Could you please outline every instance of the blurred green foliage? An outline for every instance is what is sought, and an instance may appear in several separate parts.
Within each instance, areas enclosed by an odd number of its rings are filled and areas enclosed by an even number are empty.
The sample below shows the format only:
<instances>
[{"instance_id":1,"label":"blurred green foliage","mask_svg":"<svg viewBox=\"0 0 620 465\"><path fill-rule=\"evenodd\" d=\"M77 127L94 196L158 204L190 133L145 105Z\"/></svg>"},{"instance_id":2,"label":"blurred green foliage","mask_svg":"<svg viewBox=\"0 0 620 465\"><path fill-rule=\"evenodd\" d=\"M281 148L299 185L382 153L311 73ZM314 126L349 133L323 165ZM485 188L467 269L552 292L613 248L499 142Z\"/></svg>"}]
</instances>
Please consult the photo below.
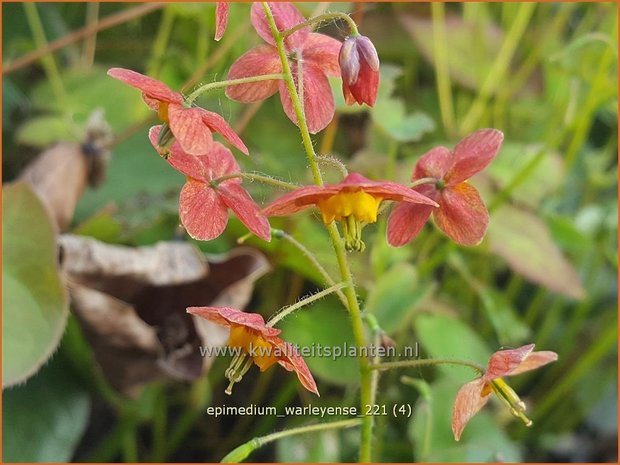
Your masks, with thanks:
<instances>
[{"instance_id":1,"label":"blurred green foliage","mask_svg":"<svg viewBox=\"0 0 620 465\"><path fill-rule=\"evenodd\" d=\"M375 109L343 108L339 81L332 82L339 111L335 124L316 138L316 146L367 175L407 182L416 160L432 146L452 146L466 133L481 127L496 127L505 133L505 146L488 170L474 179L492 213L489 234L480 247L457 248L429 224L414 242L399 250L385 246L385 220L364 229L369 254L353 257L353 271L366 308L400 348L420 343L421 357L453 357L482 363L498 348L534 342L540 350L558 351L560 361L533 374L520 376L512 384L528 404L535 425L527 430L498 405L491 405L468 425L460 443L455 443L450 432L450 410L457 388L473 376L468 370L446 367L383 373L376 401L384 405L407 404L413 407L413 418L377 418L375 461L617 461L617 5L613 3L472 3L432 6L423 3L337 4L329 9L355 12L362 33L374 41L382 61L382 87ZM232 4L228 30L220 43L213 42L214 4L174 3L68 44L52 54L56 68L35 61L3 75L3 182L11 181L38 151L56 140L81 140L84 120L99 106L117 135L105 185L84 195L77 208L73 231L111 242L140 246L174 238L178 221L176 198L183 181L152 149L145 134L155 120L142 103L138 92L104 75L108 67L121 66L149 74L180 90L225 77L231 62L260 40L250 29L248 4ZM286 372L248 373L232 398L224 396L224 360L218 360L208 376L190 384L152 384L139 399L125 399L111 389L93 366L89 348L73 318L53 362L24 384L3 392L4 461L217 461L241 443L276 430L312 422L316 418L210 417L203 412L206 405L357 405L355 359L311 359L307 361L318 381L322 398L309 398ZM300 183L310 181L297 130L284 115L275 97L251 111L217 91L201 97L198 103L239 125L252 157L237 157L242 167ZM283 240L246 242L266 251L275 269L258 283L251 309L267 316L325 283L302 254ZM355 461L357 434L356 429L290 437L255 452L252 461ZM328 298L284 320L284 334L292 343L334 345L351 339L347 316L336 298ZM3 68L25 54L46 47L34 35L21 3L3 3ZM85 26L94 4L49 3L35 5L49 43ZM331 272L336 266L327 236L313 212L271 222L303 242ZM198 245L206 252L228 251L246 230L234 219L223 237ZM100 3L95 11L100 19L137 8L132 4ZM265 203L278 193L256 183L245 183L257 202ZM438 14L446 17L446 39L438 41ZM344 26L326 25L322 31L342 39ZM299 6L307 16L322 5L306 2ZM338 174L326 165L327 179L336 180ZM17 292L10 282L2 287L9 296ZM13 240L7 231L4 246Z\"/></svg>"}]
</instances>

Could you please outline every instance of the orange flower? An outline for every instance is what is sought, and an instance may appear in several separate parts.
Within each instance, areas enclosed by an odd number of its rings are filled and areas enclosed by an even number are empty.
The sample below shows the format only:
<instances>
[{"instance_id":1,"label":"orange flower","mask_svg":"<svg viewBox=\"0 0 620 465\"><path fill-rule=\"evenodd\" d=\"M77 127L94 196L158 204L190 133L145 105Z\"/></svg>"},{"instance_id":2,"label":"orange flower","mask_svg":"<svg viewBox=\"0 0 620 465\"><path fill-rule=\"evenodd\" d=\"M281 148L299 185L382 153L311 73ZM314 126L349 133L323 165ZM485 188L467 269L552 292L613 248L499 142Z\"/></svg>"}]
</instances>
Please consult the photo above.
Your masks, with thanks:
<instances>
[{"instance_id":1,"label":"orange flower","mask_svg":"<svg viewBox=\"0 0 620 465\"><path fill-rule=\"evenodd\" d=\"M197 107L187 107L184 98L180 93L173 91L162 82L128 69L118 68L110 68L107 74L112 77L140 90L146 104L152 109L158 113L159 118L164 124L158 141L159 151L165 153L175 137L185 152L192 155L201 155L208 152L213 141L212 132L218 132L229 142L245 154L249 153L247 147L235 132L219 114Z\"/></svg>"},{"instance_id":2,"label":"orange flower","mask_svg":"<svg viewBox=\"0 0 620 465\"><path fill-rule=\"evenodd\" d=\"M306 186L296 190L277 199L262 211L266 216L285 216L315 205L320 209L324 223L328 224L336 220L341 222L343 227L346 248L350 251L363 251L365 246L361 238L361 232L364 225L376 222L378 209L383 200L391 200L415 204L438 206L435 202L416 191L397 183L384 181L373 181L357 173L351 173L341 182L337 184L318 186Z\"/></svg>"},{"instance_id":3,"label":"orange flower","mask_svg":"<svg viewBox=\"0 0 620 465\"><path fill-rule=\"evenodd\" d=\"M533 352L534 343L514 349L497 351L490 357L486 371L483 376L462 386L457 394L453 409L452 428L455 439L459 440L462 432L471 418L488 402L491 392L495 393L509 408L512 414L523 421L526 426L531 426L532 422L525 414L526 406L508 384L501 377L515 375L538 368L557 360L558 356L555 352L547 351Z\"/></svg>"},{"instance_id":4,"label":"orange flower","mask_svg":"<svg viewBox=\"0 0 620 465\"><path fill-rule=\"evenodd\" d=\"M228 307L189 307L186 312L230 328L230 333L228 345L237 351L225 373L226 377L230 382L225 392L230 395L234 384L240 381L245 373L256 363L262 373L277 363L289 371L295 371L301 384L308 390L318 396L319 392L315 382L304 360L293 345L284 341L279 336L280 330L266 325L264 319L260 314L248 313Z\"/></svg>"}]
</instances>

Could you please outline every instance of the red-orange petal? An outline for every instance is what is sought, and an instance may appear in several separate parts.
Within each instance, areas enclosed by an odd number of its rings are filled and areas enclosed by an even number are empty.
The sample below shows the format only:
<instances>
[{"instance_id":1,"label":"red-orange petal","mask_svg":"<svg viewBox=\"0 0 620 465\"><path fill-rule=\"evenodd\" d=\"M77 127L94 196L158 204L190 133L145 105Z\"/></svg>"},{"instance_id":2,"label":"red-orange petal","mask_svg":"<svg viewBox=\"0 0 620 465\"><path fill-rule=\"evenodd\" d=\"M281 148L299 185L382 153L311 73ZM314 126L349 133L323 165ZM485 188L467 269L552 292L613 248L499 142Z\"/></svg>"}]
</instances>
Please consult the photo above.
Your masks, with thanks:
<instances>
[{"instance_id":1,"label":"red-orange petal","mask_svg":"<svg viewBox=\"0 0 620 465\"><path fill-rule=\"evenodd\" d=\"M271 337L276 336L281 333L281 330L266 326L264 319L260 314L246 312L229 307L188 307L186 312L201 317L220 325L225 326L229 326L236 325L245 327L256 331L267 337Z\"/></svg>"},{"instance_id":2,"label":"red-orange petal","mask_svg":"<svg viewBox=\"0 0 620 465\"><path fill-rule=\"evenodd\" d=\"M140 90L148 97L164 102L180 104L184 101L181 94L173 91L166 85L162 82L132 70L121 68L110 68L107 73L110 76Z\"/></svg>"},{"instance_id":3,"label":"red-orange petal","mask_svg":"<svg viewBox=\"0 0 620 465\"><path fill-rule=\"evenodd\" d=\"M293 4L288 2L269 2L269 6L271 10L276 26L277 30L281 32L291 28L305 21L305 18ZM263 4L257 2L252 4L251 11L251 22L259 36L269 44L276 45L262 5ZM297 48L302 48L305 41L310 32L310 27L305 27L288 36L285 40L286 49Z\"/></svg>"},{"instance_id":4,"label":"red-orange petal","mask_svg":"<svg viewBox=\"0 0 620 465\"><path fill-rule=\"evenodd\" d=\"M280 340L274 342L282 353L286 355L277 362L287 370L295 372L301 384L309 391L319 396L320 396L316 383L305 361L296 348L292 344L285 342L278 338Z\"/></svg>"},{"instance_id":5,"label":"red-orange petal","mask_svg":"<svg viewBox=\"0 0 620 465\"><path fill-rule=\"evenodd\" d=\"M483 396L483 390L485 383L481 377L462 386L457 394L453 408L452 419L452 430L456 441L459 441L462 433L465 427L472 417L477 414L484 405L488 402L489 394Z\"/></svg>"},{"instance_id":6,"label":"red-orange petal","mask_svg":"<svg viewBox=\"0 0 620 465\"><path fill-rule=\"evenodd\" d=\"M228 79L238 79L253 76L282 73L281 61L274 46L263 44L250 50L237 59L230 68L228 75ZM229 86L226 89L226 95L233 100L245 103L255 102L263 100L278 92L278 80L268 80L266 81L260 81L244 84Z\"/></svg>"},{"instance_id":7,"label":"red-orange petal","mask_svg":"<svg viewBox=\"0 0 620 465\"><path fill-rule=\"evenodd\" d=\"M189 178L181 191L179 201L179 214L181 222L191 237L198 240L211 240L221 235L225 229L228 221L228 209L216 191L206 183Z\"/></svg>"},{"instance_id":8,"label":"red-orange petal","mask_svg":"<svg viewBox=\"0 0 620 465\"><path fill-rule=\"evenodd\" d=\"M332 121L335 111L335 106L332 91L327 77L321 69L314 65L309 63L303 65L303 102L307 125L310 133L315 134L324 129ZM297 124L297 117L286 85L282 80L279 84L280 96L284 111L293 123ZM291 63L295 81L295 85L298 86L297 72L295 64Z\"/></svg>"},{"instance_id":9,"label":"red-orange petal","mask_svg":"<svg viewBox=\"0 0 620 465\"><path fill-rule=\"evenodd\" d=\"M204 110L200 108L186 108L180 105L169 105L168 112L170 129L173 134L185 152L191 155L202 155L208 152L213 140L211 132L203 121Z\"/></svg>"},{"instance_id":10,"label":"red-orange petal","mask_svg":"<svg viewBox=\"0 0 620 465\"><path fill-rule=\"evenodd\" d=\"M453 150L453 164L445 178L447 184L454 185L466 180L486 167L496 156L501 146L504 136L502 132L498 130L489 128L476 131L459 142Z\"/></svg>"},{"instance_id":11,"label":"red-orange petal","mask_svg":"<svg viewBox=\"0 0 620 465\"><path fill-rule=\"evenodd\" d=\"M249 150L240 138L223 117L216 113L207 111L203 109L200 109L202 113L202 120L207 127L211 130L218 133L231 144L247 156L249 154Z\"/></svg>"},{"instance_id":12,"label":"red-orange petal","mask_svg":"<svg viewBox=\"0 0 620 465\"><path fill-rule=\"evenodd\" d=\"M393 209L388 221L387 232L388 243L395 247L403 246L415 238L428 220L434 208L430 206L403 202L399 204Z\"/></svg>"},{"instance_id":13,"label":"red-orange petal","mask_svg":"<svg viewBox=\"0 0 620 465\"><path fill-rule=\"evenodd\" d=\"M217 189L224 202L236 215L247 228L260 238L266 241L270 241L271 237L271 231L269 223L267 219L261 212L259 208L244 188L238 183L232 183L224 181Z\"/></svg>"},{"instance_id":14,"label":"red-orange petal","mask_svg":"<svg viewBox=\"0 0 620 465\"><path fill-rule=\"evenodd\" d=\"M222 37L227 27L229 12L229 6L228 2L217 2L216 7L216 30L214 40L219 41Z\"/></svg>"},{"instance_id":15,"label":"red-orange petal","mask_svg":"<svg viewBox=\"0 0 620 465\"><path fill-rule=\"evenodd\" d=\"M438 201L440 205L438 209L434 210L433 216L438 227L453 240L459 244L468 246L477 245L483 239L487 229L489 220L488 212L477 190L466 182L464 182L452 187L447 187L441 191Z\"/></svg>"}]
</instances>

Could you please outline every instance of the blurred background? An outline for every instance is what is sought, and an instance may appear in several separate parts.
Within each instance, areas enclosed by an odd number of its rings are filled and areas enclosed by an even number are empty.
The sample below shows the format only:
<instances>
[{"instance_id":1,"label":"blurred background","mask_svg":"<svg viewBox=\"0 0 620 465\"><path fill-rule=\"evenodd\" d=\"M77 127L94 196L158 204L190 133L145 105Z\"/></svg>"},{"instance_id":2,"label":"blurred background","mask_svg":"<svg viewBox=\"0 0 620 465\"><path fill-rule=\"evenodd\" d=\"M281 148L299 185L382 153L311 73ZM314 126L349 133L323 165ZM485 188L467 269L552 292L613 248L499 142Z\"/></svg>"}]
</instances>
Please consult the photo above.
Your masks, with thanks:
<instances>
[{"instance_id":1,"label":"blurred background","mask_svg":"<svg viewBox=\"0 0 620 465\"><path fill-rule=\"evenodd\" d=\"M194 322L183 312L186 306L231 302L267 316L323 286L322 278L289 240L248 240L241 249L236 242L247 230L233 217L225 234L213 242L192 242L178 228L177 198L184 179L156 154L145 135L156 120L135 90L106 76L107 68L119 66L142 72L186 93L200 84L225 78L231 62L260 41L249 23L249 4L231 4L228 30L219 44L213 41L215 4L2 3L3 355L3 461L42 461L215 462L244 441L282 429L318 422L316 417L208 416L207 406L357 405L357 360L309 358L322 398L311 397L285 370L249 371L230 398L224 394L227 359L202 360L197 347L222 344L227 335ZM400 347L418 344L421 357L453 357L484 364L492 351L531 343L560 355L557 363L510 381L527 404L534 426L525 429L499 402L483 409L456 444L450 429L450 411L456 390L473 375L463 368L404 370L382 374L378 403L413 407L412 418L377 417L375 462L556 461L616 462L617 452L617 5L612 3L504 3L500 4L298 3L305 16L332 10L349 12L376 46L382 63L379 100L373 109L344 106L338 79L332 82L338 109L333 123L314 139L319 153L334 155L367 177L407 182L418 157L437 144L450 147L477 128L494 127L506 133L502 150L486 171L473 179L491 212L491 225L482 245L472 248L457 247L430 224L406 248L394 249L385 245L385 218L363 231L369 252L353 257L353 269L365 307ZM298 182L310 182L297 130L284 115L277 97L246 106L229 101L219 89L202 96L197 103L226 117L250 148L251 157L236 157L243 168ZM355 461L359 431L353 429L290 437L255 451L251 461ZM300 345L353 343L347 315L336 298L327 298L283 321L283 337ZM271 222L304 244L331 270L337 269L327 237L315 212ZM263 204L282 192L245 182L255 199ZM343 39L347 29L337 22L319 31ZM337 173L326 166L327 179L337 181Z\"/></svg>"}]
</instances>

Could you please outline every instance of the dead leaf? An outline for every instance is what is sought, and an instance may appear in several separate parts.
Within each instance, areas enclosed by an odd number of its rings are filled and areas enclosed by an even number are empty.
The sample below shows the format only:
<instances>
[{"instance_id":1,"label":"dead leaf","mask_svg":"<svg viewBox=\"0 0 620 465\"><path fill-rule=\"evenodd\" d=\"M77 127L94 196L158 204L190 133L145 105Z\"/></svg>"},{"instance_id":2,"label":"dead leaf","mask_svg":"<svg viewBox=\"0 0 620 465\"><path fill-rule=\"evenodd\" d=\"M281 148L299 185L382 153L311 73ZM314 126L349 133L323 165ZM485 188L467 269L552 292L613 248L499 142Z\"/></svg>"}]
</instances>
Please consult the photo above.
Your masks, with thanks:
<instances>
[{"instance_id":1,"label":"dead leaf","mask_svg":"<svg viewBox=\"0 0 620 465\"><path fill-rule=\"evenodd\" d=\"M240 247L224 255L206 257L191 244L180 242L162 242L152 246L136 248L107 244L88 238L63 234L60 239L62 250L62 267L68 279L73 309L104 373L111 384L128 395L136 395L145 383L158 379L191 380L208 371L213 359L201 356L200 347L224 345L228 336L228 330L192 317L184 311L190 306L227 305L243 308L251 297L254 281L270 270L265 256L253 248Z\"/></svg>"},{"instance_id":2,"label":"dead leaf","mask_svg":"<svg viewBox=\"0 0 620 465\"><path fill-rule=\"evenodd\" d=\"M87 185L95 187L104 181L109 155L108 148L111 142L111 130L105 121L100 111L95 111L87 123L85 141L81 144L74 142L61 142L49 148L24 169L19 179L28 183L42 200L56 224L58 231L66 231L71 222L76 205Z\"/></svg>"}]
</instances>

